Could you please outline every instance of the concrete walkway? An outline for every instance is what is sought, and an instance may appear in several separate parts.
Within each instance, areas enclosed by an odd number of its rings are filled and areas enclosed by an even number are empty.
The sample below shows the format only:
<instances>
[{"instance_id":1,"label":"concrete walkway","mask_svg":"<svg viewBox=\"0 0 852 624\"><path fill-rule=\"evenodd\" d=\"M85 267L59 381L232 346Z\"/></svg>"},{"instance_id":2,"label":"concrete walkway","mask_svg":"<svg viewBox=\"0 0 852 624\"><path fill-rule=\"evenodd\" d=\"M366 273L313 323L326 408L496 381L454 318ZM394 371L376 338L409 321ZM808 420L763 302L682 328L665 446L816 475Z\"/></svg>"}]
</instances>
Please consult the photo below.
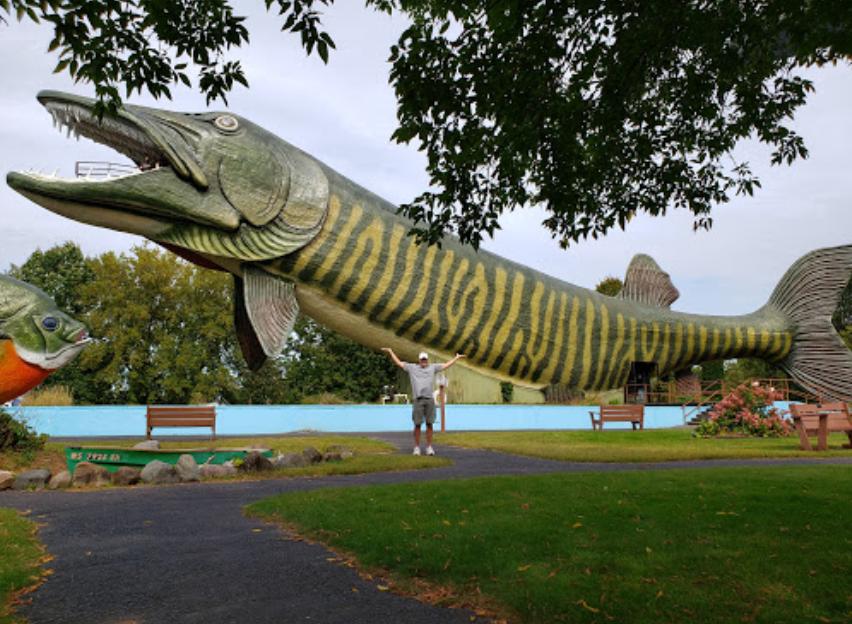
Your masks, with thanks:
<instances>
[{"instance_id":1,"label":"concrete walkway","mask_svg":"<svg viewBox=\"0 0 852 624\"><path fill-rule=\"evenodd\" d=\"M651 464L600 464L557 462L484 451L440 448L441 454L454 460L454 465L431 470L308 479L290 479L66 492L0 492L0 506L31 510L30 518L43 524L39 536L55 559L49 565L54 571L45 584L31 595L32 603L20 611L33 624L64 623L114 624L219 623L267 623L312 622L350 624L470 622L471 612L439 608L379 590L349 568L327 561L331 554L321 546L292 540L276 528L241 515L243 505L279 493L337 486L373 485L497 475L517 475L556 472L615 471L706 467L820 464L852 464L852 458L771 460L729 460ZM407 449L408 437L401 434L376 435Z\"/></svg>"}]
</instances>

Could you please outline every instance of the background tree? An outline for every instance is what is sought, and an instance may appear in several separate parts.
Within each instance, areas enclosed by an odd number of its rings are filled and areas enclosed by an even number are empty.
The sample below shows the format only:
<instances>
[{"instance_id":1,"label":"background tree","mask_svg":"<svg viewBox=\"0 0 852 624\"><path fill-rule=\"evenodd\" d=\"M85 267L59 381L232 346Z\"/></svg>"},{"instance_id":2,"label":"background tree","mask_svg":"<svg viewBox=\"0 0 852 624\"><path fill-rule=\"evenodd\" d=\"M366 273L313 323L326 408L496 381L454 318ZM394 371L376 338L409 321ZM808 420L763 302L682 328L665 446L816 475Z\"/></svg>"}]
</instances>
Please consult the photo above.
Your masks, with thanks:
<instances>
[{"instance_id":1,"label":"background tree","mask_svg":"<svg viewBox=\"0 0 852 624\"><path fill-rule=\"evenodd\" d=\"M236 376L228 364L233 358L234 346L231 309L231 283L226 275L211 271L200 270L171 254L152 247L134 247L128 254L105 253L92 261L95 279L83 288L83 298L89 309L87 320L97 341L81 354L81 367L91 372L91 381L102 397L108 397L110 403L192 403L228 400L236 396L239 386Z\"/></svg>"},{"instance_id":2,"label":"background tree","mask_svg":"<svg viewBox=\"0 0 852 624\"><path fill-rule=\"evenodd\" d=\"M614 297L618 295L623 287L623 283L621 279L611 276L603 278L595 287L595 290L599 293L609 296Z\"/></svg>"},{"instance_id":3,"label":"background tree","mask_svg":"<svg viewBox=\"0 0 852 624\"><path fill-rule=\"evenodd\" d=\"M377 401L383 386L394 383L397 369L384 354L374 352L302 316L298 322L282 363L286 371L288 403L295 403L324 394L332 394L344 400L358 402Z\"/></svg>"},{"instance_id":4,"label":"background tree","mask_svg":"<svg viewBox=\"0 0 852 624\"><path fill-rule=\"evenodd\" d=\"M73 316L78 316L84 312L80 289L94 279L94 273L79 247L70 241L43 251L38 249L29 256L25 263L20 266L13 265L8 272L11 276L31 284L43 290L55 300L59 308Z\"/></svg>"},{"instance_id":5,"label":"background tree","mask_svg":"<svg viewBox=\"0 0 852 624\"><path fill-rule=\"evenodd\" d=\"M839 305L833 317L833 323L842 338L850 349L852 349L852 281L851 279L843 294Z\"/></svg>"},{"instance_id":6,"label":"background tree","mask_svg":"<svg viewBox=\"0 0 852 624\"><path fill-rule=\"evenodd\" d=\"M624 226L638 211L661 216L674 207L691 211L697 228L712 226L711 209L736 194L752 194L760 184L747 162L735 160L733 150L741 139L753 137L772 148L772 164L790 163L808 153L792 126L793 115L814 88L798 69L847 59L852 51L852 4L846 0L629 0L550 0L475 2L464 0L367 0L367 5L386 12L402 12L412 21L391 51L391 79L398 101L397 142L417 141L427 156L430 188L401 209L415 221L415 234L434 243L448 230L475 246L497 229L500 215L517 207L539 204L549 213L543 224L562 245ZM56 69L95 86L96 94L112 106L119 100L119 85L128 93L145 88L155 96L169 96L172 83L190 84L190 66L197 69L198 86L211 100L224 97L235 84L247 84L240 62L226 59L229 50L248 41L248 31L228 0L183 0L169 3L146 0L0 0L0 11L49 23L55 31L51 48L60 58ZM267 9L277 9L287 31L299 34L304 48L326 60L334 41L321 28L319 9L332 4L334 0L264 0Z\"/></svg>"},{"instance_id":7,"label":"background tree","mask_svg":"<svg viewBox=\"0 0 852 624\"><path fill-rule=\"evenodd\" d=\"M134 247L128 254L105 253L95 258L85 258L77 245L68 243L33 253L21 267L12 267L10 273L46 290L66 310L88 324L95 341L70 364L49 377L45 385L67 385L77 403L114 404L227 402L260 404L300 402L307 397L332 394L349 401L375 401L383 385L393 382L395 369L386 358L304 318L298 322L285 355L268 361L258 372L249 371L243 361L234 333L232 283L229 275L199 268L153 246Z\"/></svg>"}]
</instances>

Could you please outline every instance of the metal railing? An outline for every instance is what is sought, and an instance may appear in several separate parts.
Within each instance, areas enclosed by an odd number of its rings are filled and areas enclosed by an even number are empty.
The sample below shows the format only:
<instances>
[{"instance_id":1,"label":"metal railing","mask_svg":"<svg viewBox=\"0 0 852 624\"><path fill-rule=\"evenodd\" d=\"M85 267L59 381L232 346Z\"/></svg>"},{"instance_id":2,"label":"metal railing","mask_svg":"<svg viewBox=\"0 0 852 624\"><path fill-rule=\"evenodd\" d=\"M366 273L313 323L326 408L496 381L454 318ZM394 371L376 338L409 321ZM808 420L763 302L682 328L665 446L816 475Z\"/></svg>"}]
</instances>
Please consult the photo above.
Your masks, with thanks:
<instances>
[{"instance_id":1,"label":"metal railing","mask_svg":"<svg viewBox=\"0 0 852 624\"><path fill-rule=\"evenodd\" d=\"M120 177L140 172L138 167L128 164L94 161L78 161L75 165L75 175L77 178L98 179Z\"/></svg>"}]
</instances>

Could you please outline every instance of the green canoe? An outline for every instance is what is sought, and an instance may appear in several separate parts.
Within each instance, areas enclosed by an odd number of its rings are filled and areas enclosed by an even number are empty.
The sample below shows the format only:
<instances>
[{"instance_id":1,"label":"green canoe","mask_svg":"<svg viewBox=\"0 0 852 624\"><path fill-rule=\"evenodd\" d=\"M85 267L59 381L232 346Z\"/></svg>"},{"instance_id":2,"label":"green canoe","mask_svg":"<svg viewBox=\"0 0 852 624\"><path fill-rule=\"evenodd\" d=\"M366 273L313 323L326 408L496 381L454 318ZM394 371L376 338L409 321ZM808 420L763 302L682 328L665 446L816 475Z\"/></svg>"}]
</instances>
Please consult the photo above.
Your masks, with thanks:
<instances>
[{"instance_id":1,"label":"green canoe","mask_svg":"<svg viewBox=\"0 0 852 624\"><path fill-rule=\"evenodd\" d=\"M265 449L183 449L147 450L117 447L84 447L74 446L65 448L65 452L68 469L72 474L77 464L81 462L88 462L104 466L110 472L115 472L120 466L128 466L141 468L153 460L157 460L174 465L182 454L191 455L199 465L206 463L217 464L222 464L232 459L242 458L248 453L254 450L258 451L266 457L272 458L272 451Z\"/></svg>"}]
</instances>

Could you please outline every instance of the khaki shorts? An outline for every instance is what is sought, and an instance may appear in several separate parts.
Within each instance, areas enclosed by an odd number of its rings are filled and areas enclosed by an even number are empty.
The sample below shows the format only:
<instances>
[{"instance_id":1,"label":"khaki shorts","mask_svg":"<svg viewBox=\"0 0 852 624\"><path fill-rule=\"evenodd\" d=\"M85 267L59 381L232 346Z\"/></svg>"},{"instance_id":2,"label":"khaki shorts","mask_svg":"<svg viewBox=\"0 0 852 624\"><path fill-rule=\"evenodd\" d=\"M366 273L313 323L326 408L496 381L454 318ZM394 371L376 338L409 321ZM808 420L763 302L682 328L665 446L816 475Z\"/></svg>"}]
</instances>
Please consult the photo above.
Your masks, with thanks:
<instances>
[{"instance_id":1,"label":"khaki shorts","mask_svg":"<svg viewBox=\"0 0 852 624\"><path fill-rule=\"evenodd\" d=\"M426 423L430 425L434 424L436 418L435 411L435 404L434 399L427 397L425 398L417 398L413 404L412 415L412 419L415 426L421 426L425 420Z\"/></svg>"}]
</instances>

